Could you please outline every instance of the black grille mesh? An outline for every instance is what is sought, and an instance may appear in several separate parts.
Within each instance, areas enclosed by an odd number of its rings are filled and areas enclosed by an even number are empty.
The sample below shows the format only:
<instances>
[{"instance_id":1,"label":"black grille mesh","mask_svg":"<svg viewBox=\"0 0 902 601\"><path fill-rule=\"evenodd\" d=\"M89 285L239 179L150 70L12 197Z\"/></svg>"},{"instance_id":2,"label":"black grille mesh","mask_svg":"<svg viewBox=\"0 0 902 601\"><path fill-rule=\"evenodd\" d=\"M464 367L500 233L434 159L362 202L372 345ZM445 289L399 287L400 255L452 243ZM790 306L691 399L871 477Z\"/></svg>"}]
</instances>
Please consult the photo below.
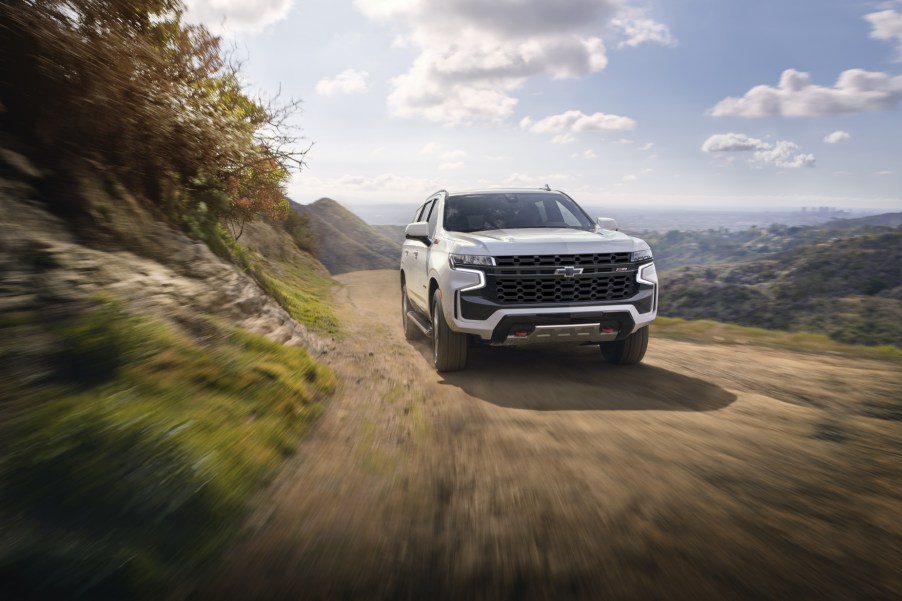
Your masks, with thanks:
<instances>
[{"instance_id":1,"label":"black grille mesh","mask_svg":"<svg viewBox=\"0 0 902 601\"><path fill-rule=\"evenodd\" d=\"M602 301L625 299L635 295L635 283L634 276L625 274L585 278L549 278L497 277L495 284L497 302L504 303L540 303Z\"/></svg>"},{"instance_id":2,"label":"black grille mesh","mask_svg":"<svg viewBox=\"0 0 902 601\"><path fill-rule=\"evenodd\" d=\"M502 267L525 267L598 265L624 263L630 263L630 253L598 253L592 254L550 255L527 255L505 256L496 257L496 265Z\"/></svg>"}]
</instances>

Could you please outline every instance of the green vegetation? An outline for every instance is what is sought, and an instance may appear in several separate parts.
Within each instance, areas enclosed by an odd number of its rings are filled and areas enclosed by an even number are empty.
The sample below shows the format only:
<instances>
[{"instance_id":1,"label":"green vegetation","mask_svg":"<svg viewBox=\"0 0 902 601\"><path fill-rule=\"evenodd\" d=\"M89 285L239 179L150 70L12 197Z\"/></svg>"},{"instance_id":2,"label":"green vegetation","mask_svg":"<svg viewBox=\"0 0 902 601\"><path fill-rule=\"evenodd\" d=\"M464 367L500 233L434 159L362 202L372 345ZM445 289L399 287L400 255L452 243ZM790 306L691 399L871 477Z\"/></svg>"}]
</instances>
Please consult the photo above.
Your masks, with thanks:
<instances>
[{"instance_id":1,"label":"green vegetation","mask_svg":"<svg viewBox=\"0 0 902 601\"><path fill-rule=\"evenodd\" d=\"M0 324L0 357L5 419L0 424L2 514L9 529L0 539L0 595L4 598L54 598L76 594L84 598L157 598L173 580L207 561L235 529L250 494L271 476L321 409L320 397L334 388L333 374L313 361L304 349L282 346L203 317L188 326L190 335L162 322L126 314L114 303L106 301L55 318L36 313L6 314ZM34 381L34 373L43 374L43 381Z\"/></svg>"},{"instance_id":2,"label":"green vegetation","mask_svg":"<svg viewBox=\"0 0 902 601\"><path fill-rule=\"evenodd\" d=\"M797 239L785 238L780 246L790 248L738 261L722 262L731 254L723 249L729 244L708 247L703 244L710 236L701 235L697 249L710 259L700 265L680 267L661 273L662 287L660 310L663 316L691 319L707 319L763 328L822 333L839 342L854 344L902 346L902 232L884 228L874 234L872 225L864 229L830 230L830 238L825 238L827 231L819 228L800 228ZM655 247L656 261L666 265L688 260L684 254L677 257L668 254L670 247L665 243L661 249ZM680 238L679 249L691 234L668 235L673 239ZM772 225L770 237L789 229ZM736 233L740 241L751 234Z\"/></svg>"},{"instance_id":3,"label":"green vegetation","mask_svg":"<svg viewBox=\"0 0 902 601\"><path fill-rule=\"evenodd\" d=\"M326 275L316 271L310 258L297 252L285 252L284 248L272 252L274 259L248 248L230 236L221 225L206 239L211 249L218 255L231 261L240 267L257 282L264 291L275 300L298 322L317 332L333 335L339 334L339 322L329 302L333 280ZM279 242L270 240L271 245ZM274 238L275 232L270 233Z\"/></svg>"},{"instance_id":4,"label":"green vegetation","mask_svg":"<svg viewBox=\"0 0 902 601\"><path fill-rule=\"evenodd\" d=\"M292 172L302 169L307 149L302 148L292 120L299 103L254 98L242 89L239 68L223 49L219 38L201 26L181 22L185 6L181 0L13 0L0 4L0 101L0 128L27 145L31 159L51 175L43 183L44 200L55 210L79 216L89 215L91 198L74 192L78 179L86 174L113 181L178 226L200 225L211 219L228 226L236 239L242 235L245 224L260 216L284 220L289 210L283 187ZM101 218L109 208L96 209Z\"/></svg>"},{"instance_id":5,"label":"green vegetation","mask_svg":"<svg viewBox=\"0 0 902 601\"><path fill-rule=\"evenodd\" d=\"M263 276L267 293L276 298L295 320L319 332L335 336L339 335L340 325L330 303L326 300L330 295L330 290L334 282L327 276L287 263L271 264L270 271Z\"/></svg>"},{"instance_id":6,"label":"green vegetation","mask_svg":"<svg viewBox=\"0 0 902 601\"><path fill-rule=\"evenodd\" d=\"M322 409L321 401L334 389L334 376L301 348L281 346L185 308L171 322L141 314L113 299L54 295L40 275L68 266L56 255L37 245L18 261L7 260L6 269L21 286L12 292L29 301L5 305L0 312L0 539L0 598L164 599L170 587L214 557L237 528L251 495L269 480ZM131 252L163 263L184 244L180 237L154 235L166 221L239 266L296 319L314 331L336 335L339 324L328 303L332 282L308 252L316 250L307 218L289 212L283 188L291 172L303 168L306 153L290 121L298 104L254 98L242 89L240 72L212 33L182 22L182 0L13 0L0 5L0 140L38 168L14 169L28 195L63 217L80 244ZM260 217L274 227L264 228L280 255L271 257L244 245Z\"/></svg>"},{"instance_id":7,"label":"green vegetation","mask_svg":"<svg viewBox=\"0 0 902 601\"><path fill-rule=\"evenodd\" d=\"M787 332L735 325L706 320L687 320L678 318L658 317L652 326L652 336L691 342L733 344L761 346L819 354L826 353L858 358L866 358L902 362L902 349L891 345L873 346L871 347L839 343L822 334L816 334L801 332Z\"/></svg>"}]
</instances>

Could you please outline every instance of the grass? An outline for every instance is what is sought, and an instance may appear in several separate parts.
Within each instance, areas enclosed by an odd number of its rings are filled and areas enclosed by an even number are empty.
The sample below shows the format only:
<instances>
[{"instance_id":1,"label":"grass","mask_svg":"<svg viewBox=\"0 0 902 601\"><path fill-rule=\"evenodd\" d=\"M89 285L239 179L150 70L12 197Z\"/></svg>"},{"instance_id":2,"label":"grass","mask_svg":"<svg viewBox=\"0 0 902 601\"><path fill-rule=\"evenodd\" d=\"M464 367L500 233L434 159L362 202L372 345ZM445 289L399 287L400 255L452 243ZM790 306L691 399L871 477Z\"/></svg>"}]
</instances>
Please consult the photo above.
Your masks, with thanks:
<instances>
[{"instance_id":1,"label":"grass","mask_svg":"<svg viewBox=\"0 0 902 601\"><path fill-rule=\"evenodd\" d=\"M733 344L748 344L804 352L837 354L844 356L902 362L902 349L892 345L872 346L853 345L836 342L825 335L803 332L789 332L742 326L706 320L690 320L675 318L658 317L652 326L652 335L671 339L695 342Z\"/></svg>"},{"instance_id":2,"label":"grass","mask_svg":"<svg viewBox=\"0 0 902 601\"><path fill-rule=\"evenodd\" d=\"M295 320L316 332L336 336L340 335L340 323L328 301L333 280L327 275L320 273L309 265L303 264L297 265L282 261L272 261L263 257L233 239L225 229L221 226L212 233L208 233L205 239L216 254L233 262L254 278L264 291L279 303Z\"/></svg>"},{"instance_id":3,"label":"grass","mask_svg":"<svg viewBox=\"0 0 902 601\"><path fill-rule=\"evenodd\" d=\"M286 263L281 262L271 265L262 274L263 286L271 296L277 300L295 320L318 332L335 336L340 336L340 323L331 306L325 299L330 298L330 290L334 283L329 277L309 269L305 269Z\"/></svg>"},{"instance_id":4,"label":"grass","mask_svg":"<svg viewBox=\"0 0 902 601\"><path fill-rule=\"evenodd\" d=\"M158 598L176 578L207 562L234 531L250 495L269 479L322 409L321 399L334 388L334 376L301 348L286 347L210 319L199 318L189 334L161 321L127 314L116 302L104 301L78 312L51 319L35 312L6 317L0 327L0 358L7 371L0 374L4 402L0 408L0 518L10 527L0 538L0 598ZM30 353L19 341L41 338L43 347ZM16 373L14 366L32 365ZM32 373L44 374L37 382Z\"/></svg>"}]
</instances>

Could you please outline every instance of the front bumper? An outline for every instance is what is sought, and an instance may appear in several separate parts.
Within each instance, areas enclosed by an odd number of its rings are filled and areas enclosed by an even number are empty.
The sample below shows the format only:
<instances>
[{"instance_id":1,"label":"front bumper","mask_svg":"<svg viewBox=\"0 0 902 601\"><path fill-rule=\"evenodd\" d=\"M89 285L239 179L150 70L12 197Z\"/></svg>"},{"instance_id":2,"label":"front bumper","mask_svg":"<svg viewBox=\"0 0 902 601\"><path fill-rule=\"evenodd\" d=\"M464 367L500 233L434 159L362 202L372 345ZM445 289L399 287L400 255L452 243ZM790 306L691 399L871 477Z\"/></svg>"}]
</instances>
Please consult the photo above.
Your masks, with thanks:
<instances>
[{"instance_id":1,"label":"front bumper","mask_svg":"<svg viewBox=\"0 0 902 601\"><path fill-rule=\"evenodd\" d=\"M477 336L484 341L496 345L520 345L563 342L590 343L622 339L652 322L656 318L658 299L658 284L654 263L646 263L636 268L636 292L630 298L612 301L588 301L584 302L516 304L497 302L485 294L486 280L485 274L478 270L450 270L459 274L451 278L466 280L448 288L455 292L443 302L447 321L453 330Z\"/></svg>"}]
</instances>

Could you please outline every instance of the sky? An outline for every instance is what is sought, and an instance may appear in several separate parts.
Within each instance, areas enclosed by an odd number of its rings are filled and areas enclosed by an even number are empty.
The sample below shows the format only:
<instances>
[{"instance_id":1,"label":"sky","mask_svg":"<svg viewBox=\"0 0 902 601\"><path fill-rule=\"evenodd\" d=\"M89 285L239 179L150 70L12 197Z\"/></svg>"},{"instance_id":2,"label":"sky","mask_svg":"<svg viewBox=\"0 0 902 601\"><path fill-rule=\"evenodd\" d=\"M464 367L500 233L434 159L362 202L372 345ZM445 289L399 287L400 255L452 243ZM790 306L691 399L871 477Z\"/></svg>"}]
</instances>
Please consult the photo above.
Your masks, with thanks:
<instances>
[{"instance_id":1,"label":"sky","mask_svg":"<svg viewBox=\"0 0 902 601\"><path fill-rule=\"evenodd\" d=\"M287 194L302 204L327 196L350 206L380 203L419 203L436 190L552 186L590 205L791 209L806 206L902 210L902 1L808 0L288 0L187 0L187 18L221 34L243 63L247 91L303 100L297 120L310 149L307 168L288 183Z\"/></svg>"}]
</instances>

